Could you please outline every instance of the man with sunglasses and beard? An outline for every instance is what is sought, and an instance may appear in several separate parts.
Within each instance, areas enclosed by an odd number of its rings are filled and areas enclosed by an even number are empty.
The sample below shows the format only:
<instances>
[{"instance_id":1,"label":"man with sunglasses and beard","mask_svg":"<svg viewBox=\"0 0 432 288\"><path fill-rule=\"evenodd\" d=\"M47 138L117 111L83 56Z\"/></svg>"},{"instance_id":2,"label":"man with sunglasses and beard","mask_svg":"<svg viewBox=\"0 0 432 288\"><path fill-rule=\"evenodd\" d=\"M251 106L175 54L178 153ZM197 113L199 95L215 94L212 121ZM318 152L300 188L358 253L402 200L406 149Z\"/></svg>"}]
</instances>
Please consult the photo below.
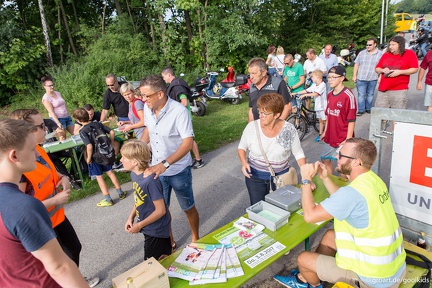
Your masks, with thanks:
<instances>
[{"instance_id":1,"label":"man with sunglasses and beard","mask_svg":"<svg viewBox=\"0 0 432 288\"><path fill-rule=\"evenodd\" d=\"M116 76L111 73L106 76L105 81L106 85L108 89L105 92L103 98L103 108L101 114L100 121L104 122L107 118L110 107L113 106L114 112L118 119L118 121L129 121L128 115L129 109L129 103L125 99L119 92L120 86L126 82L122 81L118 81Z\"/></svg>"},{"instance_id":2,"label":"man with sunglasses and beard","mask_svg":"<svg viewBox=\"0 0 432 288\"><path fill-rule=\"evenodd\" d=\"M347 186L339 187L330 179L328 171L323 163L318 162L301 166L302 186L302 205L305 222L312 223L334 219L334 229L327 231L315 252L306 251L301 253L297 260L299 267L291 272L290 276L273 276L277 281L289 287L324 287L322 281L333 283L341 281L356 287L398 287L406 273L405 252L403 246L403 236L390 199L388 190L384 182L370 169L376 159L377 151L373 141L359 138L349 138L338 152L338 172L347 175L350 182ZM331 196L316 206L313 196L311 185L312 178L317 173Z\"/></svg>"}]
</instances>

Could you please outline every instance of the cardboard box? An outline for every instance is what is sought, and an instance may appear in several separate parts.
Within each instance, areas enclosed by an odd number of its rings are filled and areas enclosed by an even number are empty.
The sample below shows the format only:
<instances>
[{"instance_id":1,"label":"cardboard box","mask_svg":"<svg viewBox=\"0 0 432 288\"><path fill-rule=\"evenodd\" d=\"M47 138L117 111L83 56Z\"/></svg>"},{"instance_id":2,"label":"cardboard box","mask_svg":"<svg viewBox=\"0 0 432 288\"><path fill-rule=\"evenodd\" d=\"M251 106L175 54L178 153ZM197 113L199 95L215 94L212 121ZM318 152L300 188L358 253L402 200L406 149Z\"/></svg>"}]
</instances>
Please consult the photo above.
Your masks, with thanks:
<instances>
[{"instance_id":1,"label":"cardboard box","mask_svg":"<svg viewBox=\"0 0 432 288\"><path fill-rule=\"evenodd\" d=\"M249 218L263 225L270 230L275 231L282 226L287 223L290 213L275 206L271 204L261 200L261 201L251 206L246 209Z\"/></svg>"},{"instance_id":2,"label":"cardboard box","mask_svg":"<svg viewBox=\"0 0 432 288\"><path fill-rule=\"evenodd\" d=\"M301 189L297 187L289 185L286 185L265 196L265 201L285 210L290 211L288 212L293 213L301 208Z\"/></svg>"},{"instance_id":3,"label":"cardboard box","mask_svg":"<svg viewBox=\"0 0 432 288\"><path fill-rule=\"evenodd\" d=\"M167 273L166 269L154 258L152 257L147 260L141 263L120 275L112 279L112 286L115 288L127 288L127 278L130 277L133 279L133 287L140 288L166 288L170 287Z\"/></svg>"}]
</instances>

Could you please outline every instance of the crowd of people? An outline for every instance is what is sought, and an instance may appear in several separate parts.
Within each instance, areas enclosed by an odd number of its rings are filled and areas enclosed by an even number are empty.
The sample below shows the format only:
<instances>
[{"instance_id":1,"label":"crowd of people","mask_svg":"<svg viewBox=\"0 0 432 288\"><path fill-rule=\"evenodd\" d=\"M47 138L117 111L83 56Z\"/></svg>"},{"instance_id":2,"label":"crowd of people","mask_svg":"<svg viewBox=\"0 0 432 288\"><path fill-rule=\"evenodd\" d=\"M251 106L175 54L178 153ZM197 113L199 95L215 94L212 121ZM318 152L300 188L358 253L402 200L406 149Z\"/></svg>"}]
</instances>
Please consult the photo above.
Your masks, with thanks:
<instances>
[{"instance_id":1,"label":"crowd of people","mask_svg":"<svg viewBox=\"0 0 432 288\"><path fill-rule=\"evenodd\" d=\"M409 79L418 69L418 60L411 50L405 50L405 39L398 35L390 39L388 52L377 52L376 39L370 38L356 60L353 77L358 93L358 101L351 90L343 85L347 81L345 68L336 64L330 45L326 45L322 56L317 56L313 48L306 50L307 59L303 66L280 47L269 46L267 60L253 57L248 64L251 83L247 123L238 146L238 153L251 205L263 200L265 195L276 188L277 177L289 172L292 154L301 170L302 205L306 222L314 222L335 219L334 229L326 233L316 252L303 252L298 259L299 269L286 276L275 275L276 280L289 287L323 287L322 281L343 281L356 285L392 287L404 277L406 265L401 232L390 201L378 202L376 195L389 192L382 180L370 170L376 159L376 148L371 141L354 137L355 118L371 111L374 90L378 84L378 96L374 106L405 109ZM59 139L66 137L66 132L80 136L84 145L84 158L89 175L97 180L103 196L97 207L112 207L114 201L102 176L104 172L111 178L120 201L127 196L113 171L120 168L131 173L134 201L130 214L125 217L125 232L144 234L144 259L165 257L177 248L170 225L180 219L172 219L169 210L173 191L190 227L192 243L199 239L199 215L194 198L191 167L204 167L196 141L188 102L189 86L168 67L159 75L145 76L137 89L127 82L119 81L113 73L105 77L106 87L101 114L88 104L73 111L74 122L60 93L54 90L54 81L46 76L41 81L46 92L42 100ZM17 109L8 119L0 120L0 167L5 172L0 175L0 246L9 248L0 257L0 287L19 287L30 281L41 287L71 286L76 287L94 287L100 280L96 277L83 278L78 269L81 244L72 224L65 215L63 206L68 201L72 180L69 172L60 169L40 145L46 141L46 120L36 109ZM293 94L313 97L320 124L320 134L315 141L322 143L321 161L307 164L295 126L285 121L292 111ZM426 73L425 104L430 112L432 104L432 52L428 52L421 65L416 89L423 89L422 79ZM315 187L311 177L319 175L331 196L320 204L315 205L311 192ZM112 129L104 125L112 105L117 118L119 130L138 139L126 141L116 137ZM348 186L339 189L330 177L335 167L337 172L351 182ZM110 147L104 155L98 147L100 143ZM373 249L362 242L377 242Z\"/></svg>"},{"instance_id":2,"label":"crowd of people","mask_svg":"<svg viewBox=\"0 0 432 288\"><path fill-rule=\"evenodd\" d=\"M323 281L334 283L341 281L357 287L398 287L406 273L405 252L403 248L403 236L391 201L379 201L379 194L388 193L386 185L375 173L370 170L376 159L377 151L373 142L354 136L356 118L372 111L375 90L378 85L378 96L375 103L375 107L406 109L408 98L408 87L410 76L418 71L419 60L413 51L405 49L405 38L398 35L390 39L387 51L378 51L376 39L372 37L367 40L365 50L361 51L355 61L353 79L356 84L358 95L358 101L351 90L342 84L346 80L346 72L331 55L331 45L326 45L323 53L319 58L312 47L306 51L307 60L301 70L301 64L294 62L291 54L285 55L283 78L290 92L297 94L315 96L315 111L324 117L317 117L325 123L318 139L324 143L320 161L306 165L303 152L294 127L286 122L282 130L276 123L283 111L283 104L289 107L293 99L286 101L280 96L269 104L268 99L279 88L278 75L273 75L272 55L268 55L266 63L269 70L268 75L259 74L253 66L258 60L249 63L249 70L252 83L251 92L265 90L253 98L251 93L249 120L256 124L249 123L244 131L238 147L238 152L251 204L261 201L274 187L270 167L282 174L289 170L288 158L293 152L301 171L302 206L305 220L311 223L334 219L334 229L327 231L315 252L302 252L297 260L298 269L293 269L287 276L275 275L274 279L286 287L324 287ZM432 52L428 52L421 63L417 86L418 91L423 88L422 80L426 73L424 104L430 112L431 100ZM316 205L311 192L316 188L311 178L318 174L330 194L329 198ZM336 171L342 176L348 178L350 185L339 188L330 178L336 160ZM260 119L250 117L254 108ZM308 78L312 80L314 87L309 87ZM322 82L327 83L323 93ZM366 243L376 243L373 247ZM267 52L272 53L271 45Z\"/></svg>"}]
</instances>

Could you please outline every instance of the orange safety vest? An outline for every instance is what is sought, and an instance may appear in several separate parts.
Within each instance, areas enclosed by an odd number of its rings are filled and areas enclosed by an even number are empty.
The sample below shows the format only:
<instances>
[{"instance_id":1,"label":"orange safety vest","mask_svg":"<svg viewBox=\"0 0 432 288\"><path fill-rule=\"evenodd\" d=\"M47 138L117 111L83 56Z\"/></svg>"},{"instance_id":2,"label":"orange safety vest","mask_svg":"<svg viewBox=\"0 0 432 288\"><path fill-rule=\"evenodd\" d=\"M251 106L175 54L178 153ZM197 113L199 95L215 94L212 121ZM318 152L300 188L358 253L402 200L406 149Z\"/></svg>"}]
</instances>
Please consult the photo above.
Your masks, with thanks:
<instances>
[{"instance_id":1,"label":"orange safety vest","mask_svg":"<svg viewBox=\"0 0 432 288\"><path fill-rule=\"evenodd\" d=\"M42 201L51 198L57 194L56 184L58 183L60 179L54 165L47 154L43 148L38 145L36 147L37 151L40 155L48 164L50 168L36 161L36 169L32 171L24 173L24 175L32 185L35 192L34 197ZM63 205L53 205L53 206L46 208L50 216L53 228L63 222L65 218L64 209Z\"/></svg>"}]
</instances>

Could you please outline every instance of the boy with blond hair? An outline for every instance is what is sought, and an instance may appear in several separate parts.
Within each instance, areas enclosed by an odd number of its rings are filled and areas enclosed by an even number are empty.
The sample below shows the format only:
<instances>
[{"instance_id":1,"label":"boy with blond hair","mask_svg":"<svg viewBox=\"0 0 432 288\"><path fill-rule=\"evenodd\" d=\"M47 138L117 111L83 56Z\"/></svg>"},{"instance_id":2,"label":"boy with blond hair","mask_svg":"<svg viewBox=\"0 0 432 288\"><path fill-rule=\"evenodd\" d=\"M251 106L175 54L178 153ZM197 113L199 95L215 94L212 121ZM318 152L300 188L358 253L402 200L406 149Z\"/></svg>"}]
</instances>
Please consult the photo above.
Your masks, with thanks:
<instances>
[{"instance_id":1,"label":"boy with blond hair","mask_svg":"<svg viewBox=\"0 0 432 288\"><path fill-rule=\"evenodd\" d=\"M307 97L314 97L315 99L314 109L316 113L316 115L319 120L319 135L316 137L315 142L321 142L321 136L323 132L326 120L326 116L324 111L326 107L327 100L327 96L326 84L323 80L324 73L318 69L311 72L311 76L312 82L313 80L313 85L305 90L298 92L298 94L302 95L300 99Z\"/></svg>"},{"instance_id":2,"label":"boy with blond hair","mask_svg":"<svg viewBox=\"0 0 432 288\"><path fill-rule=\"evenodd\" d=\"M121 148L122 161L125 171L131 171L131 177L135 203L125 224L125 231L129 233L143 233L144 237L144 260L153 257L158 259L162 256L171 254L172 250L170 236L170 227L171 219L167 212L168 210L164 201L162 184L159 179L154 179L155 174L143 177L145 170L149 167L150 157L150 150L147 144L138 140L130 140ZM137 222L133 223L135 218L137 218Z\"/></svg>"}]
</instances>

